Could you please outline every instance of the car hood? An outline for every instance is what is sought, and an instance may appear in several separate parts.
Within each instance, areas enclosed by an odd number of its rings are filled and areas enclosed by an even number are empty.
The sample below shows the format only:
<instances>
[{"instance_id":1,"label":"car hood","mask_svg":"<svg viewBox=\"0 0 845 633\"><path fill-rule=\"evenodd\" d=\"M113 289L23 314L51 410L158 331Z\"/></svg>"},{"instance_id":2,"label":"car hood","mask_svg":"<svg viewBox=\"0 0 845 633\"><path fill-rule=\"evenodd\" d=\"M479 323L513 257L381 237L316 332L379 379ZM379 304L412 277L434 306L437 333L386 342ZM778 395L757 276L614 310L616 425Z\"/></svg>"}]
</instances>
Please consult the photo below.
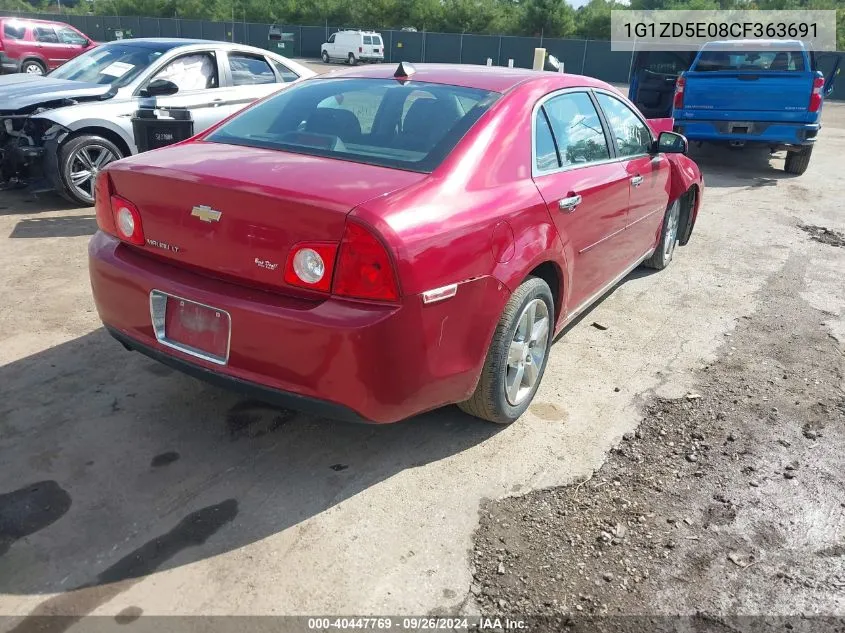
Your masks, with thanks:
<instances>
[{"instance_id":1,"label":"car hood","mask_svg":"<svg viewBox=\"0 0 845 633\"><path fill-rule=\"evenodd\" d=\"M42 76L22 74L0 76L0 109L7 111L12 111L62 99L88 99L105 97L113 87L106 85L65 80Z\"/></svg>"}]
</instances>

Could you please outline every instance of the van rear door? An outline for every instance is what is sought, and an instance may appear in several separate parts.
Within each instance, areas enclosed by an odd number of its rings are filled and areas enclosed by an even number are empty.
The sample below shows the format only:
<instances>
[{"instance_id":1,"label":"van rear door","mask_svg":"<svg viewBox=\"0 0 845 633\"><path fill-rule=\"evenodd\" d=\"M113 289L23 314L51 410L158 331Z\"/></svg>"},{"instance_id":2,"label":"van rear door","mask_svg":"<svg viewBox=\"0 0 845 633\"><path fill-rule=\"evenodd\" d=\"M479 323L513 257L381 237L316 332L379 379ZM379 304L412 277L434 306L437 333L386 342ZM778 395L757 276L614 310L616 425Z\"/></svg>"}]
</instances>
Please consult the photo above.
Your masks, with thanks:
<instances>
[{"instance_id":1,"label":"van rear door","mask_svg":"<svg viewBox=\"0 0 845 633\"><path fill-rule=\"evenodd\" d=\"M688 69L696 55L696 51L642 51L634 54L630 79L629 98L648 119L667 118L671 116L673 98L677 77Z\"/></svg>"}]
</instances>

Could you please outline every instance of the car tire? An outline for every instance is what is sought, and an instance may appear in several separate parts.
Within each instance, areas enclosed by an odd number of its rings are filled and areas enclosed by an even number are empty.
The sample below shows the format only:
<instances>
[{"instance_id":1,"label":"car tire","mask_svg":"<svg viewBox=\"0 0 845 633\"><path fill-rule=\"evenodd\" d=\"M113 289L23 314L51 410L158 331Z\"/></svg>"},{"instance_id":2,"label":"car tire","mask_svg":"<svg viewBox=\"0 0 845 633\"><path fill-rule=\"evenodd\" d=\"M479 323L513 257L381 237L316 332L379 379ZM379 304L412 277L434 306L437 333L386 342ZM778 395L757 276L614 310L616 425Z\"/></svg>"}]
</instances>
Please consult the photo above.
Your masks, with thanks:
<instances>
[{"instance_id":1,"label":"car tire","mask_svg":"<svg viewBox=\"0 0 845 633\"><path fill-rule=\"evenodd\" d=\"M554 326L554 300L548 284L540 278L530 276L512 294L503 312L492 339L475 391L468 400L458 404L461 410L473 416L498 424L509 424L519 418L531 403L542 380L549 356ZM525 367L532 367L533 382L525 373ZM541 319L546 322L545 335L541 334Z\"/></svg>"},{"instance_id":2,"label":"car tire","mask_svg":"<svg viewBox=\"0 0 845 633\"><path fill-rule=\"evenodd\" d=\"M660 239L654 252L650 257L643 262L644 266L658 270L663 270L671 263L678 240L678 233L680 222L680 212L681 198L678 198L667 207L662 224Z\"/></svg>"},{"instance_id":3,"label":"car tire","mask_svg":"<svg viewBox=\"0 0 845 633\"><path fill-rule=\"evenodd\" d=\"M794 175L801 175L805 173L808 168L813 148L811 147L798 151L788 151L785 162L785 172Z\"/></svg>"},{"instance_id":4,"label":"car tire","mask_svg":"<svg viewBox=\"0 0 845 633\"><path fill-rule=\"evenodd\" d=\"M353 66L357 65L357 60L354 54L355 53L349 53L349 55L347 61L348 64Z\"/></svg>"},{"instance_id":5,"label":"car tire","mask_svg":"<svg viewBox=\"0 0 845 633\"><path fill-rule=\"evenodd\" d=\"M323 63L328 64L330 63L330 58L326 50L322 51L321 57L323 62Z\"/></svg>"},{"instance_id":6,"label":"car tire","mask_svg":"<svg viewBox=\"0 0 845 633\"><path fill-rule=\"evenodd\" d=\"M44 64L38 60L29 59L31 60L25 60L21 65L21 73L27 74L42 75L46 74L46 68Z\"/></svg>"},{"instance_id":7,"label":"car tire","mask_svg":"<svg viewBox=\"0 0 845 633\"><path fill-rule=\"evenodd\" d=\"M121 150L113 143L107 139L97 135L83 134L72 138L64 143L59 150L59 172L62 184L62 189L59 193L68 200L74 203L90 207L94 202L93 192L98 171L110 163L123 157ZM88 178L84 177L83 172L87 172Z\"/></svg>"}]
</instances>

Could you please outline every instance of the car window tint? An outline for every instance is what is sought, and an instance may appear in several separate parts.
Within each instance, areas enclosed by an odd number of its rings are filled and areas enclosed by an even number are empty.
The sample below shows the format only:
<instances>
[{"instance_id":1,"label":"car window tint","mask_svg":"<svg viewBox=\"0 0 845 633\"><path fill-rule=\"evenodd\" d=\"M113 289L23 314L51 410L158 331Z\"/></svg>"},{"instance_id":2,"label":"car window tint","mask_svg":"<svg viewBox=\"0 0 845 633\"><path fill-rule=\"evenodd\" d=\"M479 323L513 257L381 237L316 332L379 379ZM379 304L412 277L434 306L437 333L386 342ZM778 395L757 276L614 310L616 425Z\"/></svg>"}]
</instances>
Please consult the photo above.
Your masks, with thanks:
<instances>
[{"instance_id":1,"label":"car window tint","mask_svg":"<svg viewBox=\"0 0 845 633\"><path fill-rule=\"evenodd\" d=\"M559 95L545 102L543 107L548 117L556 139L562 166L589 163L608 159L610 155L608 146L598 114L588 94L584 92L576 92Z\"/></svg>"},{"instance_id":2,"label":"car window tint","mask_svg":"<svg viewBox=\"0 0 845 633\"><path fill-rule=\"evenodd\" d=\"M535 126L535 165L538 171L545 171L558 168L560 165L556 147L545 111L542 108L537 112Z\"/></svg>"},{"instance_id":3,"label":"car window tint","mask_svg":"<svg viewBox=\"0 0 845 633\"><path fill-rule=\"evenodd\" d=\"M46 43L59 43L57 35L55 31L52 27L39 26L34 29L34 37L37 42Z\"/></svg>"},{"instance_id":4,"label":"car window tint","mask_svg":"<svg viewBox=\"0 0 845 633\"><path fill-rule=\"evenodd\" d=\"M179 57L169 63L152 78L170 81L178 86L180 92L214 88L218 86L216 60L210 53L187 54Z\"/></svg>"},{"instance_id":5,"label":"car window tint","mask_svg":"<svg viewBox=\"0 0 845 633\"><path fill-rule=\"evenodd\" d=\"M372 45L373 43L373 38L370 36L363 36L363 43L366 45Z\"/></svg>"},{"instance_id":6,"label":"car window tint","mask_svg":"<svg viewBox=\"0 0 845 633\"><path fill-rule=\"evenodd\" d=\"M282 81L286 83L296 81L299 77L299 75L280 62L275 60L271 60L277 71L280 75L282 77Z\"/></svg>"},{"instance_id":7,"label":"car window tint","mask_svg":"<svg viewBox=\"0 0 845 633\"><path fill-rule=\"evenodd\" d=\"M234 86L276 83L276 77L267 61L262 57L255 56L238 53L229 53L229 58L232 75L233 84Z\"/></svg>"},{"instance_id":8,"label":"car window tint","mask_svg":"<svg viewBox=\"0 0 845 633\"><path fill-rule=\"evenodd\" d=\"M677 75L687 70L689 62L681 56L673 52L657 51L650 51L646 53L648 57L644 69L653 73Z\"/></svg>"},{"instance_id":9,"label":"car window tint","mask_svg":"<svg viewBox=\"0 0 845 633\"><path fill-rule=\"evenodd\" d=\"M373 36L373 44L377 46L380 46L382 43L380 36Z\"/></svg>"},{"instance_id":10,"label":"car window tint","mask_svg":"<svg viewBox=\"0 0 845 633\"><path fill-rule=\"evenodd\" d=\"M336 34L331 34L328 40L328 43L333 43L335 42Z\"/></svg>"},{"instance_id":11,"label":"car window tint","mask_svg":"<svg viewBox=\"0 0 845 633\"><path fill-rule=\"evenodd\" d=\"M606 117L612 134L616 142L619 155L625 157L646 154L650 152L652 143L652 138L650 130L634 112L631 108L619 99L603 93L597 93L597 98Z\"/></svg>"},{"instance_id":12,"label":"car window tint","mask_svg":"<svg viewBox=\"0 0 845 633\"><path fill-rule=\"evenodd\" d=\"M428 173L439 165L474 123L499 97L498 93L456 86L419 83L408 85L385 79L339 78L301 82L242 112L207 137L208 141L258 147L334 158ZM463 111L462 100L476 103L469 111ZM404 107L413 94L414 98L409 107Z\"/></svg>"},{"instance_id":13,"label":"car window tint","mask_svg":"<svg viewBox=\"0 0 845 633\"><path fill-rule=\"evenodd\" d=\"M762 71L803 71L805 67L803 54L799 51L767 51L763 52L747 51L737 52L712 50L714 51L702 51L695 66L694 71L734 71L749 70L757 72Z\"/></svg>"},{"instance_id":14,"label":"car window tint","mask_svg":"<svg viewBox=\"0 0 845 633\"><path fill-rule=\"evenodd\" d=\"M6 22L3 27L3 36L9 39L19 40L24 39L26 32L26 26L20 23Z\"/></svg>"},{"instance_id":15,"label":"car window tint","mask_svg":"<svg viewBox=\"0 0 845 633\"><path fill-rule=\"evenodd\" d=\"M87 44L87 39L72 29L65 27L58 30L59 39L61 43L75 45L83 45Z\"/></svg>"}]
</instances>

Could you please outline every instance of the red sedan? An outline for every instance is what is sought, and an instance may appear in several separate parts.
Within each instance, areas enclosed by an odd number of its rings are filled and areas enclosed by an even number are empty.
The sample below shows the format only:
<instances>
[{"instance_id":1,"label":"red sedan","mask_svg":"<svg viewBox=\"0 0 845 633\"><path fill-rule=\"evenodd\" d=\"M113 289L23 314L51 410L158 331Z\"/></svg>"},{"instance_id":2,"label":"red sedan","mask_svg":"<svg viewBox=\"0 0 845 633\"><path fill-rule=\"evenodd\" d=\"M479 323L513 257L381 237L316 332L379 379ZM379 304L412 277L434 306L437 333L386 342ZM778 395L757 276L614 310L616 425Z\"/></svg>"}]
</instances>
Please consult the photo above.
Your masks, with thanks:
<instances>
[{"instance_id":1,"label":"red sedan","mask_svg":"<svg viewBox=\"0 0 845 633\"><path fill-rule=\"evenodd\" d=\"M454 402L474 416L500 423L512 422L525 411L540 385L554 335L641 263L662 270L691 235L704 186L697 165L685 156L686 139L670 132L656 134L638 112L615 88L589 77L485 67L404 64L351 69L315 78L271 96L185 143L111 163L99 176L95 201L99 230L90 242L90 277L99 314L107 329L125 346L198 377L247 392L265 400L334 418L388 423Z\"/></svg>"}]
</instances>

